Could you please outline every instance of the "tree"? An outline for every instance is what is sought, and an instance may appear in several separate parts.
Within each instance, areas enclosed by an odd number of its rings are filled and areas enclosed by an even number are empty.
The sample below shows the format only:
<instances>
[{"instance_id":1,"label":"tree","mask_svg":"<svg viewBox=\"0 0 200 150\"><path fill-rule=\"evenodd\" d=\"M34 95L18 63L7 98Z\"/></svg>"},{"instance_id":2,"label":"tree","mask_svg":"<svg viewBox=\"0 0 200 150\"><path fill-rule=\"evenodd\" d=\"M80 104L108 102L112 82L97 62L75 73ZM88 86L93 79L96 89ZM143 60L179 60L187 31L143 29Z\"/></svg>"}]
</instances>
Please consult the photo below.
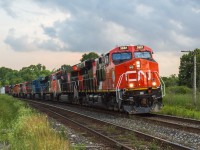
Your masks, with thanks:
<instances>
[{"instance_id":1,"label":"tree","mask_svg":"<svg viewBox=\"0 0 200 150\"><path fill-rule=\"evenodd\" d=\"M65 64L61 66L61 70L66 70L64 71L71 72L72 71L72 67L69 65L65 65Z\"/></svg>"},{"instance_id":2,"label":"tree","mask_svg":"<svg viewBox=\"0 0 200 150\"><path fill-rule=\"evenodd\" d=\"M197 73L196 71L197 78L196 76L197 80L197 84L196 84L199 89L200 87L200 49L195 49L193 53L193 51L192 51L187 54L184 54L180 59L179 76L178 74L179 80L179 85L183 85L187 86L191 88L193 87L194 68L194 53L195 51L196 56L196 60L197 64L196 67L197 67L196 69Z\"/></svg>"},{"instance_id":3,"label":"tree","mask_svg":"<svg viewBox=\"0 0 200 150\"><path fill-rule=\"evenodd\" d=\"M2 86L8 85L11 84L11 85L24 82L27 81L31 81L39 77L44 76L42 77L49 75L51 72L48 70L46 70L46 67L40 64L36 65L31 65L27 67L24 67L20 70L19 71L10 69L10 68L1 67L0 70L0 81Z\"/></svg>"},{"instance_id":4,"label":"tree","mask_svg":"<svg viewBox=\"0 0 200 150\"><path fill-rule=\"evenodd\" d=\"M93 59L95 59L99 57L99 55L98 54L94 52L91 52L87 54L86 53L81 56L83 57L79 60L82 62L86 60Z\"/></svg>"},{"instance_id":5,"label":"tree","mask_svg":"<svg viewBox=\"0 0 200 150\"><path fill-rule=\"evenodd\" d=\"M166 87L175 86L179 85L178 84L178 80L179 81L177 76L175 75L177 74L173 74L171 75L169 76L171 77L162 77L162 78L164 82Z\"/></svg>"}]
</instances>

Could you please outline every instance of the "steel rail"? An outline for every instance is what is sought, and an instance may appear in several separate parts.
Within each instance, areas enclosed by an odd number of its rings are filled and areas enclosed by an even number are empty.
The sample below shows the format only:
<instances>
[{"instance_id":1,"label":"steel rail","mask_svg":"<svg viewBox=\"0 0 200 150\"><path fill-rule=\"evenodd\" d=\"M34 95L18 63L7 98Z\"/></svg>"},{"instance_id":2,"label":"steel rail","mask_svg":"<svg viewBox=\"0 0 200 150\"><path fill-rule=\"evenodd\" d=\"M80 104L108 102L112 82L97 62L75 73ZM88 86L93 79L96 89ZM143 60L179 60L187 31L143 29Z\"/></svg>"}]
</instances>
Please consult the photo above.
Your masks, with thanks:
<instances>
[{"instance_id":1,"label":"steel rail","mask_svg":"<svg viewBox=\"0 0 200 150\"><path fill-rule=\"evenodd\" d=\"M160 145L161 146L168 147L172 147L170 148L175 149L188 150L192 149L192 148L184 146L185 145L179 145L181 144L171 142L157 137L155 137L151 135L146 134L135 130L131 130L127 128L122 127L108 122L104 121L91 117L85 115L69 110L55 106L48 104L39 102L31 101L35 103L36 103L50 107L54 108L52 109L57 109L58 112L58 110L67 111L69 113L71 113L75 115L81 115L81 117L86 117L84 118L90 119L96 122L98 122L102 124L103 123L108 126L110 125L114 126L119 130L126 130L127 132L135 134L136 136L149 141L154 141ZM122 145L124 144L121 144L116 141L112 141L112 143L119 145L121 146L119 147L124 147L125 149L127 148ZM84 128L88 130L88 129L90 130L89 128ZM128 146L127 149L130 149ZM94 132L96 131L92 131L90 132ZM64 116L63 116L63 117L67 118ZM100 133L99 136L101 136ZM106 139L109 140L109 138ZM56 112L51 112L54 113Z\"/></svg>"},{"instance_id":2,"label":"steel rail","mask_svg":"<svg viewBox=\"0 0 200 150\"><path fill-rule=\"evenodd\" d=\"M92 129L78 122L73 120L74 119L67 118L67 117L56 112L44 107L39 106L41 111L42 108L44 110L45 108L45 113L49 113L48 114L50 113L57 116L53 116L57 119L59 119L56 117L60 117L66 120L72 124L73 124L79 127L80 128L81 128L85 131L89 132L90 134L95 135L96 138L97 136L106 143L110 145L112 146L110 147L115 147L116 149L131 150L132 150L132 148L125 145L109 137L104 135L99 132ZM38 106L35 107L38 108Z\"/></svg>"},{"instance_id":3,"label":"steel rail","mask_svg":"<svg viewBox=\"0 0 200 150\"><path fill-rule=\"evenodd\" d=\"M153 117L160 117L161 118L174 120L183 122L188 123L197 124L195 125L200 125L200 120L193 119L180 117L168 115L156 114L152 114Z\"/></svg>"}]
</instances>

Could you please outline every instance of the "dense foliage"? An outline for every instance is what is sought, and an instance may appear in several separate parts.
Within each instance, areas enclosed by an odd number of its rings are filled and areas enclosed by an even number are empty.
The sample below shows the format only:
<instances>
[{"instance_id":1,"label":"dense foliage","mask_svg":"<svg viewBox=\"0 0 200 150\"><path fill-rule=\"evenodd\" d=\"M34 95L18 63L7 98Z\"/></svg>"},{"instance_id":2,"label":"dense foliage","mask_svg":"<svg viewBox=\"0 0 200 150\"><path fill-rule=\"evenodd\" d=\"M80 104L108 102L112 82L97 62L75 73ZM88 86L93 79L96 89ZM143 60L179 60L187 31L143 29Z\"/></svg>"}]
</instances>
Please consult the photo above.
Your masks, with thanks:
<instances>
[{"instance_id":1,"label":"dense foliage","mask_svg":"<svg viewBox=\"0 0 200 150\"><path fill-rule=\"evenodd\" d=\"M194 70L194 53L192 52L187 53L189 54L184 54L180 59L179 76L178 75L179 79L179 85L184 85L190 87L190 88L193 87ZM194 51L196 55L196 70L197 87L200 88L200 49L198 49L194 50Z\"/></svg>"},{"instance_id":2,"label":"dense foliage","mask_svg":"<svg viewBox=\"0 0 200 150\"><path fill-rule=\"evenodd\" d=\"M71 72L72 71L72 67L69 65L62 65L61 68L57 69L57 71L62 70L66 71L67 72Z\"/></svg>"},{"instance_id":3,"label":"dense foliage","mask_svg":"<svg viewBox=\"0 0 200 150\"><path fill-rule=\"evenodd\" d=\"M172 94L191 94L192 93L192 89L185 86L171 86L166 89L167 93L171 95Z\"/></svg>"},{"instance_id":4,"label":"dense foliage","mask_svg":"<svg viewBox=\"0 0 200 150\"><path fill-rule=\"evenodd\" d=\"M82 62L89 59L94 59L99 57L99 55L94 52L91 52L87 54L86 53L81 56L83 57L79 60Z\"/></svg>"},{"instance_id":5,"label":"dense foliage","mask_svg":"<svg viewBox=\"0 0 200 150\"><path fill-rule=\"evenodd\" d=\"M59 69L50 71L46 69L46 67L45 66L41 64L36 64L38 65L31 65L27 67L24 67L20 70L19 71L10 69L11 68L1 67L0 70L0 87L3 86L8 85L12 85L17 83L21 83L27 81L31 81L39 77L43 77L49 75L54 72L61 70L63 70L69 72L73 69L72 68L70 65L62 65ZM80 61L82 62L89 59L94 59L99 57L99 55L94 52L91 52L87 54L83 54L81 59Z\"/></svg>"},{"instance_id":6,"label":"dense foliage","mask_svg":"<svg viewBox=\"0 0 200 150\"><path fill-rule=\"evenodd\" d=\"M20 70L19 71L10 69L10 68L1 67L0 70L0 86L2 86L12 84L20 83L26 81L31 81L41 76L45 76L50 74L52 72L48 70L47 70L45 66L40 64L36 64L38 65L31 65L27 67L24 67Z\"/></svg>"},{"instance_id":7,"label":"dense foliage","mask_svg":"<svg viewBox=\"0 0 200 150\"><path fill-rule=\"evenodd\" d=\"M179 81L178 77L174 74L172 75L169 76L171 77L162 77L162 78L164 82L166 87L174 86L178 85L178 81Z\"/></svg>"}]
</instances>

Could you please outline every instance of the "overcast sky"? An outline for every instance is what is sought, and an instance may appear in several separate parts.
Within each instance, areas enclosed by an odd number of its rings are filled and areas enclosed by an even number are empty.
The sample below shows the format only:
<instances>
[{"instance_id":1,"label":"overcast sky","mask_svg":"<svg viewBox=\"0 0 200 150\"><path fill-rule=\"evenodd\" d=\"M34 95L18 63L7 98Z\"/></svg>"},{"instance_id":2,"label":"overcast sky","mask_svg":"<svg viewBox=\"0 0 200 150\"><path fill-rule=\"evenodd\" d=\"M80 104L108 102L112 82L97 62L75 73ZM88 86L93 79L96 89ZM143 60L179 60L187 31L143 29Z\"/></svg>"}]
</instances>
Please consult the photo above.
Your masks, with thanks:
<instances>
[{"instance_id":1,"label":"overcast sky","mask_svg":"<svg viewBox=\"0 0 200 150\"><path fill-rule=\"evenodd\" d=\"M160 66L160 72L162 76L168 76L172 74L178 74L178 70L181 56L181 50L193 50L200 47L200 0L110 0L0 0L0 67L6 67L19 70L23 67L40 63L46 66L50 70L57 68L64 64L74 65L80 61L82 54L94 51L99 54L105 53L118 45L135 45L140 44L149 46L153 49L155 58L158 62Z\"/></svg>"}]
</instances>

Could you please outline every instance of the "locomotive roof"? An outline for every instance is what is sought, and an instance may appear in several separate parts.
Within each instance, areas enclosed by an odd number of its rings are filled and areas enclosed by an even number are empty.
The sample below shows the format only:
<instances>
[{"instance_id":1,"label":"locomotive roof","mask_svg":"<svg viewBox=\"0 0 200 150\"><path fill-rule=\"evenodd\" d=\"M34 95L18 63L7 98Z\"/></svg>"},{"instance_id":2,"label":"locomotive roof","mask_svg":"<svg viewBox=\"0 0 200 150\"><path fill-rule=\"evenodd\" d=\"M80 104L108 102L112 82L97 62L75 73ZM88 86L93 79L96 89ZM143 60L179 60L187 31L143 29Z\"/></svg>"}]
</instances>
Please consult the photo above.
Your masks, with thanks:
<instances>
[{"instance_id":1,"label":"locomotive roof","mask_svg":"<svg viewBox=\"0 0 200 150\"><path fill-rule=\"evenodd\" d=\"M120 52L118 51L122 52L125 51L123 52L130 51L134 52L137 51L150 51L151 53L153 52L152 49L144 45L128 45L126 46L118 46L115 48L104 54L103 55L103 56L109 53L111 53L111 54L116 52ZM78 71L82 68L85 68L87 65L87 63L90 63L95 61L97 59L88 59L90 60L86 60L77 64L72 66L73 70L74 71ZM100 57L102 57L101 55Z\"/></svg>"},{"instance_id":2,"label":"locomotive roof","mask_svg":"<svg viewBox=\"0 0 200 150\"><path fill-rule=\"evenodd\" d=\"M136 46L132 45L127 45L129 46L119 46L111 50L110 53L118 52L121 51L121 52L126 51L133 51L131 52L138 51L148 51L152 52L152 49L144 45L134 45Z\"/></svg>"}]
</instances>

